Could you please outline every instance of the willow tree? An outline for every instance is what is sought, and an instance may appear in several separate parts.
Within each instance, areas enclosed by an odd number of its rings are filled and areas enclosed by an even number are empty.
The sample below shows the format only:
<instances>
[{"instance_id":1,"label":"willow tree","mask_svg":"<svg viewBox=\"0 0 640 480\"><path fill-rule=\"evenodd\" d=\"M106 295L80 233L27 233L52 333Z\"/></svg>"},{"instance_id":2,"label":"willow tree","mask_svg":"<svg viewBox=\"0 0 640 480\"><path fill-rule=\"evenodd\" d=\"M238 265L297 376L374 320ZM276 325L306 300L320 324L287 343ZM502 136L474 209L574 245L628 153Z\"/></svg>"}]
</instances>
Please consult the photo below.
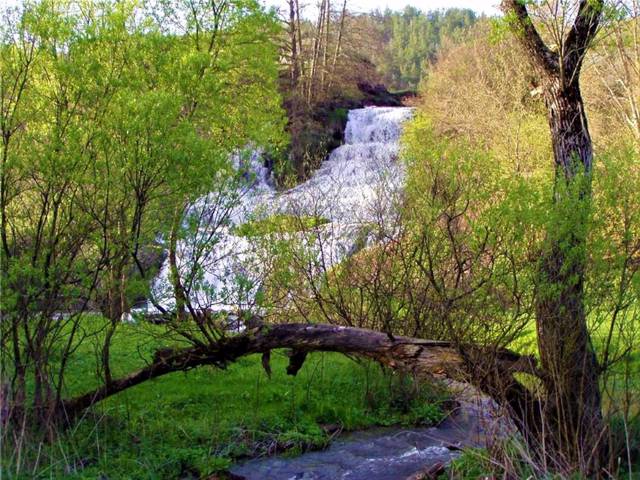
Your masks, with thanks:
<instances>
[{"instance_id":1,"label":"willow tree","mask_svg":"<svg viewBox=\"0 0 640 480\"><path fill-rule=\"evenodd\" d=\"M547 400L544 407L545 433L541 439L565 461L588 470L596 468L606 435L602 415L599 382L600 367L593 349L588 329L584 288L588 223L591 201L591 186L593 163L593 148L580 87L580 74L586 54L598 31L605 6L603 0L582 0L578 2L525 2L521 0L503 0L502 7L538 76L547 114L553 149L555 176L552 209L544 250L539 263L536 308L536 320L539 351Z\"/></svg>"}]
</instances>

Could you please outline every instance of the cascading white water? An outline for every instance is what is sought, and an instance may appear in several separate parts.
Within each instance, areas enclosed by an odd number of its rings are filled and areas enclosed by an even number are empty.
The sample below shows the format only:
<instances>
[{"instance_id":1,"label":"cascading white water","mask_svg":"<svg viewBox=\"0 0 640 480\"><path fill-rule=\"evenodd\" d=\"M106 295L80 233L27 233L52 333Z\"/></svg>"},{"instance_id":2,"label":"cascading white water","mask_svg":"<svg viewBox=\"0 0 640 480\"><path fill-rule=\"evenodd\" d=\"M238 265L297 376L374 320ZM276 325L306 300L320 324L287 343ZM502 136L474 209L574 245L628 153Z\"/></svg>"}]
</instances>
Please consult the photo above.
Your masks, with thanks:
<instances>
[{"instance_id":1,"label":"cascading white water","mask_svg":"<svg viewBox=\"0 0 640 480\"><path fill-rule=\"evenodd\" d=\"M371 217L380 206L383 194L395 193L402 185L404 178L402 165L397 161L402 122L411 116L412 109L400 107L370 107L350 111L345 133L345 144L334 150L329 157L308 181L296 187L281 197L281 203L293 205L298 209L300 205L307 208L307 214L316 214L335 222L346 224L361 222Z\"/></svg>"},{"instance_id":2,"label":"cascading white water","mask_svg":"<svg viewBox=\"0 0 640 480\"><path fill-rule=\"evenodd\" d=\"M369 107L349 111L345 135L345 144L335 149L309 180L288 191L276 193L269 172L263 165L259 152L254 152L247 158L235 156L235 166L249 175L250 181L239 191L227 192L233 208L221 208L226 204L218 191L196 202L191 208L188 215L201 221L191 235L180 242L178 248L180 270L190 277L193 267L197 266L197 288L192 291L193 300L200 308L215 309L247 308L254 302L263 272L261 257L264 253L264 240L235 235L236 228L248 221L268 217L275 214L288 214L320 218L327 222L318 229L316 242L308 247L323 257L322 261L325 266L337 263L352 251L355 243L361 239L363 226L369 225L393 211L395 200L404 183L404 169L398 158L402 123L412 115L412 109L401 107ZM171 308L173 303L166 260L153 287L153 295L166 308Z\"/></svg>"}]
</instances>

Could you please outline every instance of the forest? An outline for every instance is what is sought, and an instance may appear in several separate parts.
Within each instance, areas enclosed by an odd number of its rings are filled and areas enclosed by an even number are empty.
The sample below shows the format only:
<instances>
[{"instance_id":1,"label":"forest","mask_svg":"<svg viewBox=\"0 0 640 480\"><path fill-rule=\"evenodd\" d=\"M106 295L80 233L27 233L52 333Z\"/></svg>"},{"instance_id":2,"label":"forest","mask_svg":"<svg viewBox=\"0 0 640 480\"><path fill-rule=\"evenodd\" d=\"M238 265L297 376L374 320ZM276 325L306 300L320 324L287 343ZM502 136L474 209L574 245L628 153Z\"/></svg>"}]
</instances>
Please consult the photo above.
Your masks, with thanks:
<instances>
[{"instance_id":1,"label":"forest","mask_svg":"<svg viewBox=\"0 0 640 480\"><path fill-rule=\"evenodd\" d=\"M499 14L489 16L470 9L403 7L360 11L349 0L285 1L266 5L256 0L10 0L0 12L0 479L316 479L394 480L459 479L640 479L640 3L633 0L502 0Z\"/></svg>"}]
</instances>

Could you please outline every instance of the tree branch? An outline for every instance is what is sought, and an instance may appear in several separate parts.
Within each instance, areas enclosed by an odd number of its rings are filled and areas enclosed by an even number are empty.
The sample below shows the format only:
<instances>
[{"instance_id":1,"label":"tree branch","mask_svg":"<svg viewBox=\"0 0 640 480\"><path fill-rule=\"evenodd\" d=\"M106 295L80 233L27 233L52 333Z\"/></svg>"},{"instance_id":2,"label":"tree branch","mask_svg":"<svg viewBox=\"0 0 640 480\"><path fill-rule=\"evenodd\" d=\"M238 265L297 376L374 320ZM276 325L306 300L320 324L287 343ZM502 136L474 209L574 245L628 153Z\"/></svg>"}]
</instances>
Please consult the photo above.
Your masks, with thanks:
<instances>
[{"instance_id":1,"label":"tree branch","mask_svg":"<svg viewBox=\"0 0 640 480\"><path fill-rule=\"evenodd\" d=\"M264 326L232 337L227 337L207 347L197 346L180 349L164 349L157 351L152 363L139 370L84 394L64 401L62 406L64 414L71 419L90 406L111 396L144 382L173 372L184 371L204 365L211 365L221 368L243 356L258 353L267 354L262 363L268 363L268 354L272 349L287 348L293 351L287 373L295 375L302 365L307 353L315 351L327 351L352 354L371 359L391 368L410 371L419 376L438 374L465 381L478 380L478 386L492 396L496 394L498 388L487 383L487 377L478 374L478 365L494 364L499 372L499 389L507 388L514 372L524 372L536 375L535 360L521 356L508 350L492 351L475 346L465 347L464 357L454 344L448 342L399 337L392 340L385 333L356 328L319 324L277 324ZM473 372L469 367L468 361L469 356L475 359Z\"/></svg>"},{"instance_id":2,"label":"tree branch","mask_svg":"<svg viewBox=\"0 0 640 480\"><path fill-rule=\"evenodd\" d=\"M589 46L597 32L604 7L604 0L581 0L575 21L565 40L565 54L563 60L563 65L568 79L577 79L584 57Z\"/></svg>"},{"instance_id":3,"label":"tree branch","mask_svg":"<svg viewBox=\"0 0 640 480\"><path fill-rule=\"evenodd\" d=\"M524 0L503 0L501 6L506 15L512 14L518 30L521 43L530 55L533 64L537 68L548 74L558 74L560 70L558 53L551 50L542 39L539 33L535 27L529 15Z\"/></svg>"}]
</instances>

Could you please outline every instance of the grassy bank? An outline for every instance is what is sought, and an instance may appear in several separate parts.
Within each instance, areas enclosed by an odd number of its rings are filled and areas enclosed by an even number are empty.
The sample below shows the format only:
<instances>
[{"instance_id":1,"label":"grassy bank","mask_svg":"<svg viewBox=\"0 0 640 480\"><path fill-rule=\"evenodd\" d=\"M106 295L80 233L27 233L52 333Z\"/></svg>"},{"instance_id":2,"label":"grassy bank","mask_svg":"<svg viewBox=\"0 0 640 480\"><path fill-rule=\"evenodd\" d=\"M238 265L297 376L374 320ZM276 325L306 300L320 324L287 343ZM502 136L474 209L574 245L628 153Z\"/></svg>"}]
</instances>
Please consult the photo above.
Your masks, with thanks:
<instances>
[{"instance_id":1,"label":"grassy bank","mask_svg":"<svg viewBox=\"0 0 640 480\"><path fill-rule=\"evenodd\" d=\"M288 359L283 351L272 354L272 379L267 378L258 356L245 357L225 370L201 368L184 373L171 374L140 385L102 402L84 416L74 428L63 434L52 444L32 445L28 448L16 448L13 456L3 458L3 478L124 478L149 479L198 478L228 467L232 461L244 458L279 453L294 455L306 450L324 447L337 432L379 425L404 424L432 424L443 418L439 404L445 397L432 387L414 385L409 379L383 372L380 367L369 362L356 362L338 354L312 354L296 377L286 376L285 369ZM168 344L161 327L141 324L122 326L118 331L113 347L113 365L117 376L142 366L156 348ZM71 363L69 394L82 392L96 384L95 371L97 336L95 342L84 342ZM155 334L150 342L150 328Z\"/></svg>"}]
</instances>

